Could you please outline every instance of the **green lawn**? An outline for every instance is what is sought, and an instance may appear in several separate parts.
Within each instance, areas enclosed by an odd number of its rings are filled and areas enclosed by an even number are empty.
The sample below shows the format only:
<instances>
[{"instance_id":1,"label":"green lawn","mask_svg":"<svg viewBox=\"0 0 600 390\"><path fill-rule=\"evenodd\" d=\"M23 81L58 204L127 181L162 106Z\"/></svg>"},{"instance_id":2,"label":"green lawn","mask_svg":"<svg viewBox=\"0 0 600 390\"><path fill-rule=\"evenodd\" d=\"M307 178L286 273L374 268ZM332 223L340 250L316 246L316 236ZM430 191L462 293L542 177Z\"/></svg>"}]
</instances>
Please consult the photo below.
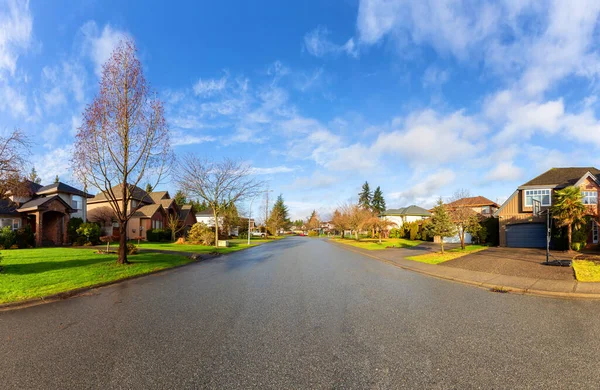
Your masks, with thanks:
<instances>
[{"instance_id":1,"label":"green lawn","mask_svg":"<svg viewBox=\"0 0 600 390\"><path fill-rule=\"evenodd\" d=\"M132 264L122 266L116 264L116 255L95 254L96 249L84 248L40 248L38 249L27 249L5 250L0 251L2 258L0 265L3 269L0 273L0 304L42 297L79 288L117 280L132 276L144 274L188 263L193 261L183 256L169 255L158 253L143 253L127 257Z\"/></svg>"},{"instance_id":2,"label":"green lawn","mask_svg":"<svg viewBox=\"0 0 600 390\"><path fill-rule=\"evenodd\" d=\"M573 260L572 264L577 280L583 282L600 282L600 264L592 261L586 260Z\"/></svg>"},{"instance_id":3,"label":"green lawn","mask_svg":"<svg viewBox=\"0 0 600 390\"><path fill-rule=\"evenodd\" d=\"M234 252L248 248L247 239L230 239L230 247L222 247L216 248L212 246L208 246L189 244L162 243L150 242L141 242L139 246L143 249L155 249L172 251L204 254L209 253L219 253L224 254ZM252 238L251 241L250 247L255 246L278 239L284 238L286 236L281 236L277 237L269 237L268 239Z\"/></svg>"},{"instance_id":4,"label":"green lawn","mask_svg":"<svg viewBox=\"0 0 600 390\"><path fill-rule=\"evenodd\" d=\"M408 257L405 259L431 264L438 264L461 257L466 255L484 250L489 248L487 246L479 245L467 245L463 251L460 247L455 249L446 250L444 254L440 252L431 253L420 255Z\"/></svg>"},{"instance_id":5,"label":"green lawn","mask_svg":"<svg viewBox=\"0 0 600 390\"><path fill-rule=\"evenodd\" d=\"M393 246L397 248L406 248L413 247L422 243L424 241L412 240L398 238L382 239L381 245L377 239L362 239L359 241L352 239L331 238L332 241L349 245L369 250L382 250L387 248Z\"/></svg>"}]
</instances>

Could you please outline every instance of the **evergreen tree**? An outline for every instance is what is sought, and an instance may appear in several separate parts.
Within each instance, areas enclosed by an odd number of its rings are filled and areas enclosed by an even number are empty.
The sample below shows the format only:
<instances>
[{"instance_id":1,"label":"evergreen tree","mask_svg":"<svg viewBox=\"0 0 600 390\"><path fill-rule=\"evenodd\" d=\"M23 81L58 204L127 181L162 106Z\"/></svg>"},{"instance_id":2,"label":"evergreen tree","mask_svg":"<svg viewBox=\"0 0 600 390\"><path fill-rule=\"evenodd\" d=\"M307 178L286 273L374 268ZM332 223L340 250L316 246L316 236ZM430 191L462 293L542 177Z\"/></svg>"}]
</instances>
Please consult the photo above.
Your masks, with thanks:
<instances>
[{"instance_id":1,"label":"evergreen tree","mask_svg":"<svg viewBox=\"0 0 600 390\"><path fill-rule=\"evenodd\" d=\"M175 195L174 198L176 204L180 207L181 207L184 205L188 204L188 202L187 198L183 192L182 190L178 190Z\"/></svg>"},{"instance_id":2,"label":"evergreen tree","mask_svg":"<svg viewBox=\"0 0 600 390\"><path fill-rule=\"evenodd\" d=\"M366 182L362 185L362 191L358 194L359 196L358 203L360 207L367 210L371 208L371 203L373 195L370 189L368 182L364 181Z\"/></svg>"},{"instance_id":3,"label":"evergreen tree","mask_svg":"<svg viewBox=\"0 0 600 390\"><path fill-rule=\"evenodd\" d=\"M288 216L289 212L288 208L285 204L281 193L277 199L273 207L269 218L268 225L272 227L274 234L277 235L277 231L282 228L287 224L289 224Z\"/></svg>"},{"instance_id":4,"label":"evergreen tree","mask_svg":"<svg viewBox=\"0 0 600 390\"><path fill-rule=\"evenodd\" d=\"M41 184L41 179L38 175L36 170L34 166L28 176L28 180L36 184Z\"/></svg>"},{"instance_id":5,"label":"evergreen tree","mask_svg":"<svg viewBox=\"0 0 600 390\"><path fill-rule=\"evenodd\" d=\"M452 221L448 212L441 198L440 197L437 204L434 208L432 212L432 216L427 224L427 228L431 236L440 236L441 251L442 255L444 252L444 248L443 241L444 237L449 237L453 236L456 232L456 227Z\"/></svg>"},{"instance_id":6,"label":"evergreen tree","mask_svg":"<svg viewBox=\"0 0 600 390\"><path fill-rule=\"evenodd\" d=\"M148 193L149 193L153 192L153 188L151 184L149 183L147 183L145 188L145 192Z\"/></svg>"},{"instance_id":7,"label":"evergreen tree","mask_svg":"<svg viewBox=\"0 0 600 390\"><path fill-rule=\"evenodd\" d=\"M59 181L59 177L57 174L55 177L54 183L56 183L54 184L59 183L60 179Z\"/></svg>"},{"instance_id":8,"label":"evergreen tree","mask_svg":"<svg viewBox=\"0 0 600 390\"><path fill-rule=\"evenodd\" d=\"M384 199L383 194L379 186L378 186L375 191L374 191L372 200L371 205L372 210L379 215L383 213L386 209L386 204Z\"/></svg>"}]
</instances>

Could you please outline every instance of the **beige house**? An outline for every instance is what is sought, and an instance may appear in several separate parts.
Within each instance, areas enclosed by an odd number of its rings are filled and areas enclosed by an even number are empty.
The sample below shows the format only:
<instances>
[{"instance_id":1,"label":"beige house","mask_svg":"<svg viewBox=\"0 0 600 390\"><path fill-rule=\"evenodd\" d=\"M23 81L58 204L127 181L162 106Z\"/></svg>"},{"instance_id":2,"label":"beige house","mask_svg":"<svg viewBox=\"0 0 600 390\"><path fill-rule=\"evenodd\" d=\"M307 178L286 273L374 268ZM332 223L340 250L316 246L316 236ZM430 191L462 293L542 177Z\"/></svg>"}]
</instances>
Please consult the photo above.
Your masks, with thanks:
<instances>
[{"instance_id":1,"label":"beige house","mask_svg":"<svg viewBox=\"0 0 600 390\"><path fill-rule=\"evenodd\" d=\"M600 188L600 170L593 167L571 167L567 168L553 168L522 185L512 194L494 215L499 218L499 246L516 247L546 247L546 216L533 216L533 200L540 201L542 212L552 206L554 191L569 186L575 186L581 189L584 204L586 204L590 215L597 215L598 209L598 192ZM598 225L595 221L591 221L590 232L588 239L588 244L598 244Z\"/></svg>"}]
</instances>

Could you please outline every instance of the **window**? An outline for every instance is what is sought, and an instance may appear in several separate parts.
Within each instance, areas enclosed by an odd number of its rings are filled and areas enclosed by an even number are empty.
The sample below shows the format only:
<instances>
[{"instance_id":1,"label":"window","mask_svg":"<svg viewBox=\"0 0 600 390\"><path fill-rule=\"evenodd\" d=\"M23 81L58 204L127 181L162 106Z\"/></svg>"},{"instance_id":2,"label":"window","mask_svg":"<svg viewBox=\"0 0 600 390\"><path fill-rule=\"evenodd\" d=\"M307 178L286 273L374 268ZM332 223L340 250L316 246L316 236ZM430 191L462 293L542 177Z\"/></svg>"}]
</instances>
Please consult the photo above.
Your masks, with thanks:
<instances>
[{"instance_id":1,"label":"window","mask_svg":"<svg viewBox=\"0 0 600 390\"><path fill-rule=\"evenodd\" d=\"M491 209L490 206L482 206L482 214L490 214Z\"/></svg>"},{"instance_id":2,"label":"window","mask_svg":"<svg viewBox=\"0 0 600 390\"><path fill-rule=\"evenodd\" d=\"M582 191L582 198L583 204L590 205L596 205L598 202L598 193L595 191Z\"/></svg>"},{"instance_id":3,"label":"window","mask_svg":"<svg viewBox=\"0 0 600 390\"><path fill-rule=\"evenodd\" d=\"M525 190L525 207L532 207L534 199L540 201L542 206L551 206L551 189L540 189L538 190Z\"/></svg>"},{"instance_id":4,"label":"window","mask_svg":"<svg viewBox=\"0 0 600 390\"><path fill-rule=\"evenodd\" d=\"M4 218L5 219L0 219L0 229L7 227L11 227L11 230L16 230L20 228L20 219Z\"/></svg>"},{"instance_id":5,"label":"window","mask_svg":"<svg viewBox=\"0 0 600 390\"><path fill-rule=\"evenodd\" d=\"M152 220L152 228L155 229L162 229L162 221L158 220Z\"/></svg>"},{"instance_id":6,"label":"window","mask_svg":"<svg viewBox=\"0 0 600 390\"><path fill-rule=\"evenodd\" d=\"M82 208L82 198L79 196L75 196L75 194L72 198L71 206L76 210L81 210Z\"/></svg>"}]
</instances>

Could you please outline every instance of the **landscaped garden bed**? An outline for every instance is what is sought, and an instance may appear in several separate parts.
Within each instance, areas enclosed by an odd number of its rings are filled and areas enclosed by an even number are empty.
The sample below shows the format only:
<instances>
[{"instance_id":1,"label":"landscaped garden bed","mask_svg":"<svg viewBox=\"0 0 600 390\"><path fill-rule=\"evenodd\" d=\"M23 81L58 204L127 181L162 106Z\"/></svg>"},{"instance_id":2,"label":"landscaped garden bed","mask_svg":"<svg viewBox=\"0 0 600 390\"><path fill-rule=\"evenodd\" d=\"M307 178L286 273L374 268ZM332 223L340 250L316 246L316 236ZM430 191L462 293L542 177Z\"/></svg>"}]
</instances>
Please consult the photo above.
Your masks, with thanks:
<instances>
[{"instance_id":1,"label":"landscaped garden bed","mask_svg":"<svg viewBox=\"0 0 600 390\"><path fill-rule=\"evenodd\" d=\"M381 250L395 248L408 248L416 246L423 243L424 241L404 239L402 238L396 238L382 239L380 244L378 239L361 239L359 242L354 239L344 238L346 239L336 238L332 238L331 241L345 244L364 249L371 250Z\"/></svg>"},{"instance_id":2,"label":"landscaped garden bed","mask_svg":"<svg viewBox=\"0 0 600 390\"><path fill-rule=\"evenodd\" d=\"M446 250L443 254L440 252L436 252L420 255L408 257L405 259L431 264L438 264L461 257L470 254L484 250L488 249L488 246L478 245L467 245L464 250L459 247L454 249Z\"/></svg>"}]
</instances>

